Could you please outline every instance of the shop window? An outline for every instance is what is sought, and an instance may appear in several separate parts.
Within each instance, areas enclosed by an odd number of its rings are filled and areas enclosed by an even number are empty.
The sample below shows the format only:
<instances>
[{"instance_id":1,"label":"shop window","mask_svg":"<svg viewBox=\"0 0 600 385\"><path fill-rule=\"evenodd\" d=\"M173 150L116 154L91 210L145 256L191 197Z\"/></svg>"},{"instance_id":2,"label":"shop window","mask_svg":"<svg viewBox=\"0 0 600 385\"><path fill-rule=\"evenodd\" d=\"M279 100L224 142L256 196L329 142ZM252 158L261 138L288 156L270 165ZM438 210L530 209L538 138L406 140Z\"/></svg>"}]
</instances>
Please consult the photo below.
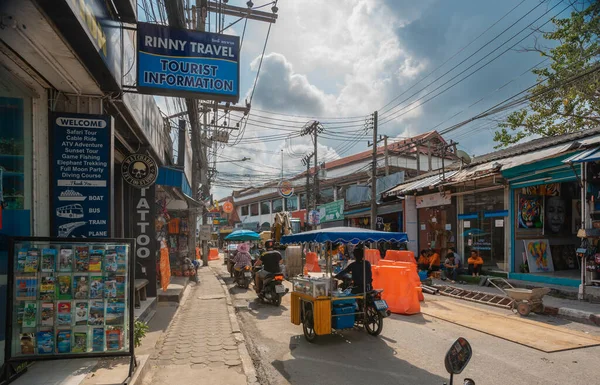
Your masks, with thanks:
<instances>
[{"instance_id":1,"label":"shop window","mask_svg":"<svg viewBox=\"0 0 600 385\"><path fill-rule=\"evenodd\" d=\"M305 194L300 194L299 198L300 204L300 209L303 210L307 209L307 195Z\"/></svg>"},{"instance_id":2,"label":"shop window","mask_svg":"<svg viewBox=\"0 0 600 385\"><path fill-rule=\"evenodd\" d=\"M248 216L249 214L249 207L247 206L242 206L241 209L241 215L244 216Z\"/></svg>"},{"instance_id":3,"label":"shop window","mask_svg":"<svg viewBox=\"0 0 600 385\"><path fill-rule=\"evenodd\" d=\"M464 252L464 259L467 260L472 250L477 251L484 261L484 265L495 270L499 269L504 271L508 268L505 263L505 240L506 214L504 211L504 190L496 190L464 196L464 208L463 213L458 216L463 225L463 233L462 233Z\"/></svg>"},{"instance_id":4,"label":"shop window","mask_svg":"<svg viewBox=\"0 0 600 385\"><path fill-rule=\"evenodd\" d=\"M259 205L258 203L254 203L250 205L250 215L253 216L258 216L259 214Z\"/></svg>"},{"instance_id":5,"label":"shop window","mask_svg":"<svg viewBox=\"0 0 600 385\"><path fill-rule=\"evenodd\" d=\"M260 211L261 215L270 214L271 210L270 203L269 201L265 201L260 203Z\"/></svg>"},{"instance_id":6,"label":"shop window","mask_svg":"<svg viewBox=\"0 0 600 385\"><path fill-rule=\"evenodd\" d=\"M277 199L272 201L272 212L274 213L278 213L283 211L283 204L282 199Z\"/></svg>"},{"instance_id":7,"label":"shop window","mask_svg":"<svg viewBox=\"0 0 600 385\"><path fill-rule=\"evenodd\" d=\"M294 196L295 197L287 198L285 199L286 209L286 211L294 211L298 210L298 197Z\"/></svg>"},{"instance_id":8,"label":"shop window","mask_svg":"<svg viewBox=\"0 0 600 385\"><path fill-rule=\"evenodd\" d=\"M333 187L321 190L320 197L320 202L318 203L322 204L329 203L334 201L334 192Z\"/></svg>"},{"instance_id":9,"label":"shop window","mask_svg":"<svg viewBox=\"0 0 600 385\"><path fill-rule=\"evenodd\" d=\"M26 163L31 156L30 151L26 155L26 147L29 147L25 140L25 99L15 98L0 97L0 176L2 179L0 185L0 191L5 210L21 210L29 208L29 199L25 196L30 194L25 185L28 182L30 174Z\"/></svg>"}]
</instances>

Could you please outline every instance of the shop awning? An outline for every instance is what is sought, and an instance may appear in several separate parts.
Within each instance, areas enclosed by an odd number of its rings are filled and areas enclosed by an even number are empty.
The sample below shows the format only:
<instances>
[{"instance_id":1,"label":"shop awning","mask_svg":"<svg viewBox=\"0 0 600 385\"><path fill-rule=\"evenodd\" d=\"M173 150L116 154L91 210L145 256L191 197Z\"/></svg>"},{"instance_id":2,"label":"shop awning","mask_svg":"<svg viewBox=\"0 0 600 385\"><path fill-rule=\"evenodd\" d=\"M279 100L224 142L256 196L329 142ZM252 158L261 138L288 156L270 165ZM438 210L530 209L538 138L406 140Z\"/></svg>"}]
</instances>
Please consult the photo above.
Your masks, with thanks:
<instances>
[{"instance_id":1,"label":"shop awning","mask_svg":"<svg viewBox=\"0 0 600 385\"><path fill-rule=\"evenodd\" d=\"M401 184L383 193L383 197L397 196L401 196L414 191L418 191L425 188L433 188L441 184L448 179L454 176L458 171L454 170L452 171L448 171L444 174L441 173L437 174L410 182Z\"/></svg>"},{"instance_id":2,"label":"shop awning","mask_svg":"<svg viewBox=\"0 0 600 385\"><path fill-rule=\"evenodd\" d=\"M344 218L349 219L365 217L369 217L370 215L370 207L364 207L356 209L352 210L346 211L344 213Z\"/></svg>"},{"instance_id":3,"label":"shop awning","mask_svg":"<svg viewBox=\"0 0 600 385\"><path fill-rule=\"evenodd\" d=\"M183 195L187 203L190 205L198 207L202 205L202 203L194 199L193 200L192 190L188 180L183 171L184 170L168 167L160 167L158 177L156 183L160 185L173 187L179 190Z\"/></svg>"},{"instance_id":4,"label":"shop awning","mask_svg":"<svg viewBox=\"0 0 600 385\"><path fill-rule=\"evenodd\" d=\"M563 163L579 163L596 161L600 160L600 147L596 147L598 148L588 149L570 157L564 160L563 159Z\"/></svg>"}]
</instances>

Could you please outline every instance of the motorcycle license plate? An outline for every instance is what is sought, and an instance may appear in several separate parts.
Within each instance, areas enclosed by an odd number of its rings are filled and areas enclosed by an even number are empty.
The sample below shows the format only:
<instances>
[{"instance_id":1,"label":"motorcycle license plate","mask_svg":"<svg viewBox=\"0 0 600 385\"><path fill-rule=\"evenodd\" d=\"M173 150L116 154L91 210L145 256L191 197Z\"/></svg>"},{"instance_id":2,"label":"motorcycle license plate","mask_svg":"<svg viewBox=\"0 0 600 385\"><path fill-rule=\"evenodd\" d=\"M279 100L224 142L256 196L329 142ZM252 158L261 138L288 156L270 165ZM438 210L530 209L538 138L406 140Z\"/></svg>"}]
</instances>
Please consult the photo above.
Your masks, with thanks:
<instances>
[{"instance_id":1,"label":"motorcycle license plate","mask_svg":"<svg viewBox=\"0 0 600 385\"><path fill-rule=\"evenodd\" d=\"M374 302L375 306L378 311L388 310L388 306L385 300L377 300L375 301Z\"/></svg>"},{"instance_id":2,"label":"motorcycle license plate","mask_svg":"<svg viewBox=\"0 0 600 385\"><path fill-rule=\"evenodd\" d=\"M278 294L285 293L285 287L282 285L276 285L275 288L275 292Z\"/></svg>"},{"instance_id":3,"label":"motorcycle license plate","mask_svg":"<svg viewBox=\"0 0 600 385\"><path fill-rule=\"evenodd\" d=\"M251 278L250 277L252 276L251 272L244 272L244 276L247 277Z\"/></svg>"}]
</instances>

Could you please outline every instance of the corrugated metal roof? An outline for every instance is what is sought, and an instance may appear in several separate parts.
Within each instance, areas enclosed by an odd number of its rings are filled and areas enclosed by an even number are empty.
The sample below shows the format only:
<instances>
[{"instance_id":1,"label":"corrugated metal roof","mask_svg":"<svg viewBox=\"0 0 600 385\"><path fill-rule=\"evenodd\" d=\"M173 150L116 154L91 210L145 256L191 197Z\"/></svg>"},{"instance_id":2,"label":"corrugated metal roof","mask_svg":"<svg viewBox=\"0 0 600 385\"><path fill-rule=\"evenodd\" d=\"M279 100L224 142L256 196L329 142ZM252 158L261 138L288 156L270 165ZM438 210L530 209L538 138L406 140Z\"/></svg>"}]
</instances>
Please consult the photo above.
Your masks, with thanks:
<instances>
[{"instance_id":1,"label":"corrugated metal roof","mask_svg":"<svg viewBox=\"0 0 600 385\"><path fill-rule=\"evenodd\" d=\"M600 160L600 148L596 147L596 148L589 149L578 153L564 160L563 159L563 163L578 163L594 161Z\"/></svg>"},{"instance_id":2,"label":"corrugated metal roof","mask_svg":"<svg viewBox=\"0 0 600 385\"><path fill-rule=\"evenodd\" d=\"M441 173L433 175L417 180L399 185L382 194L384 197L404 195L410 192L417 191L426 187L434 187L439 185L449 178L453 177L458 171L454 170L452 171L448 171L444 174Z\"/></svg>"}]
</instances>

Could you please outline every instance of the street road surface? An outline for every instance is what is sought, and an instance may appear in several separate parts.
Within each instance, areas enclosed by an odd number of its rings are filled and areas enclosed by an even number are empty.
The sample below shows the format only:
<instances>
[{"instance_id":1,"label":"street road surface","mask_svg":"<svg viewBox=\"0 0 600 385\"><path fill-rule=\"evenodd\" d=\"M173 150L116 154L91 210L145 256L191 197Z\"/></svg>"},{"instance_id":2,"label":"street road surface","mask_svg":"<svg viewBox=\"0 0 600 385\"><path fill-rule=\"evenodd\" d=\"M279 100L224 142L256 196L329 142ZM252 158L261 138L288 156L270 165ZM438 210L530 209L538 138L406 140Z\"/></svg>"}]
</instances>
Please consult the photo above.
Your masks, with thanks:
<instances>
[{"instance_id":1,"label":"street road surface","mask_svg":"<svg viewBox=\"0 0 600 385\"><path fill-rule=\"evenodd\" d=\"M404 316L394 315L384 320L384 328L380 337L373 337L361 330L344 331L328 336L321 337L317 343L311 344L304 339L301 326L290 324L290 295L285 296L280 308L258 302L252 288L247 291L233 286L227 278L242 327L263 384L292 384L296 385L335 384L441 384L449 380L443 362L446 351L459 336L467 338L473 347L474 354L467 368L459 377L461 381L465 377L473 378L478 385L537 384L589 384L598 382L598 358L600 354L600 346L549 354L424 315ZM555 318L538 316L534 319L600 336L600 328L568 322ZM454 301L437 295L436 300Z\"/></svg>"}]
</instances>

